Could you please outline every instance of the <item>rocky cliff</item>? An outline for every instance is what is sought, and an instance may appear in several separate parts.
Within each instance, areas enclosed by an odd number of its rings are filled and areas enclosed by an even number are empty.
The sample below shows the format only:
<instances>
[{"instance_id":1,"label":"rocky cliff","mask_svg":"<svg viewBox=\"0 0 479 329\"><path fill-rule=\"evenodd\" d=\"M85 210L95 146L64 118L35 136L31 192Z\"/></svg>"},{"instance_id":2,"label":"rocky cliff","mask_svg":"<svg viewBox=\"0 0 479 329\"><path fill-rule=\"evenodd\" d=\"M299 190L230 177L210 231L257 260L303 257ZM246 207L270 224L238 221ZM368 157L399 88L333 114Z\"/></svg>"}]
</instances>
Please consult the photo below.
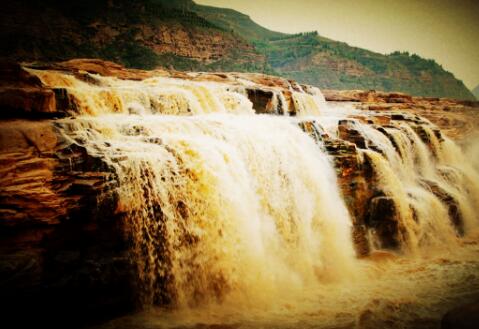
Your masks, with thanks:
<instances>
[{"instance_id":1,"label":"rocky cliff","mask_svg":"<svg viewBox=\"0 0 479 329\"><path fill-rule=\"evenodd\" d=\"M242 39L218 27L196 14L159 1L144 0L133 3L129 1L89 1L66 4L55 0L44 2L18 0L9 3L3 8L0 30L0 38L3 44L9 47L2 47L0 56L18 60L37 61L37 60L50 61L81 57L100 58L118 61L130 67L151 68L160 65L166 67L173 66L178 69L201 68L219 69L223 65L242 66L257 70L263 66L264 58L256 52L252 46Z\"/></svg>"}]
</instances>

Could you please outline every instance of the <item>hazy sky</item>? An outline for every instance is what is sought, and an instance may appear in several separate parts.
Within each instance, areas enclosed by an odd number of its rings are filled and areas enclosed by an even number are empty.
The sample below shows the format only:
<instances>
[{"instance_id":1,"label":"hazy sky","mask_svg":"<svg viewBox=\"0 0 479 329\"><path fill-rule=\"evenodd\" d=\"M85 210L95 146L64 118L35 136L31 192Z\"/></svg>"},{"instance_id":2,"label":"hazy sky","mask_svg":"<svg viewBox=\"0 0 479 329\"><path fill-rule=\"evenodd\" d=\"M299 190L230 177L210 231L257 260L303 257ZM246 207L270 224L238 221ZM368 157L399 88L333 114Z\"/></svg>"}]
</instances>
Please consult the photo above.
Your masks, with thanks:
<instances>
[{"instance_id":1,"label":"hazy sky","mask_svg":"<svg viewBox=\"0 0 479 329\"><path fill-rule=\"evenodd\" d=\"M452 72L471 89L479 84L479 0L331 0L195 0L197 3L236 9L250 16L254 21L272 30L291 33L317 30L320 35L356 46L383 53L389 53L397 50L413 52L423 57L434 59L446 69Z\"/></svg>"}]
</instances>

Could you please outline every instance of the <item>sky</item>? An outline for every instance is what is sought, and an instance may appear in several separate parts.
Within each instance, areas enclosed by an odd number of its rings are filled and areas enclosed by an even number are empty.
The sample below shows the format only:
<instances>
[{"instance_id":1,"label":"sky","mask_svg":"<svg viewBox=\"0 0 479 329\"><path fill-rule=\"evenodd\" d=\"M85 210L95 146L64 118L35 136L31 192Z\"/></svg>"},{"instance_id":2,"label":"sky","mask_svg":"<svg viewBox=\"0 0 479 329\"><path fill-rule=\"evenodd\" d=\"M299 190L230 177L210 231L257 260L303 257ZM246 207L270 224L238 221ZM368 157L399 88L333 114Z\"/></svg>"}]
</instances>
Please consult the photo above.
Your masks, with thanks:
<instances>
[{"instance_id":1,"label":"sky","mask_svg":"<svg viewBox=\"0 0 479 329\"><path fill-rule=\"evenodd\" d=\"M294 33L306 31L317 31L320 35L355 46L386 54L398 50L417 54L423 57L434 59L446 69L460 79L471 89L479 85L479 0L195 0L196 3L235 9L250 16L258 24L275 31Z\"/></svg>"}]
</instances>

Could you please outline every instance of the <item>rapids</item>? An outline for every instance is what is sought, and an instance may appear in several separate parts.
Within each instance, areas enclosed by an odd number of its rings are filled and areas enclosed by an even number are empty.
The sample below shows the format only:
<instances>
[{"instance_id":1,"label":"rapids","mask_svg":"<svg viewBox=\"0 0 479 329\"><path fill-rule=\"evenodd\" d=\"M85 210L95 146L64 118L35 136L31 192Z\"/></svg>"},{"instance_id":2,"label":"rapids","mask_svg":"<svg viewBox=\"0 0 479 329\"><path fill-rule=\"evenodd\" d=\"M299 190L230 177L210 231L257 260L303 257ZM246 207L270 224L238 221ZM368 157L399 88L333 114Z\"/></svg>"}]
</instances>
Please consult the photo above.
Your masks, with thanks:
<instances>
[{"instance_id":1,"label":"rapids","mask_svg":"<svg viewBox=\"0 0 479 329\"><path fill-rule=\"evenodd\" d=\"M286 99L284 89L268 87L274 96L268 105L276 115L256 114L246 89L255 83L238 80L232 84L161 77L132 81L90 75L91 84L64 73L29 69L46 85L67 90L72 99L72 117L58 120L57 127L69 142L85 147L91 156L101 159L115 173L118 208L132 237L132 259L136 264L140 302L145 312L107 323L104 328L220 327L373 328L385 323L401 329L419 321L427 328L437 326L439 316L451 305L477 297L479 292L477 231L479 196L479 176L460 148L427 121L391 123L382 127L357 118L358 110L347 106L331 107L316 87L290 87L291 103ZM328 154L326 141L339 139L338 122L346 118L365 141L365 147L356 146L358 162L371 167L376 196L393 200L397 221L395 231L389 231L397 246L391 250L379 228L371 224L367 229L370 254L364 258L356 256L351 232L354 221L338 181L333 155ZM314 121L314 134L303 132L301 122ZM374 118L375 113L361 113ZM286 115L295 112L296 119Z\"/></svg>"}]
</instances>

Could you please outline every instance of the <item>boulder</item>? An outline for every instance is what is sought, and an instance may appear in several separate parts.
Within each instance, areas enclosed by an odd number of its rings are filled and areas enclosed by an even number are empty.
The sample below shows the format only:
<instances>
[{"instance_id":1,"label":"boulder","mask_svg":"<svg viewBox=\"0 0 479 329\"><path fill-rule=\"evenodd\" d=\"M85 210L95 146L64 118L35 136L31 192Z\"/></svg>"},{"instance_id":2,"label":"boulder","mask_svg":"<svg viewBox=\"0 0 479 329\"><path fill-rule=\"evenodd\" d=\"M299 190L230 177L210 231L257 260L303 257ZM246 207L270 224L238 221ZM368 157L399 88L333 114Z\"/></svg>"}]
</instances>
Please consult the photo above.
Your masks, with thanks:
<instances>
[{"instance_id":1,"label":"boulder","mask_svg":"<svg viewBox=\"0 0 479 329\"><path fill-rule=\"evenodd\" d=\"M55 94L51 89L35 88L0 88L0 116L4 118L27 117L44 117L63 116L63 113L57 111L56 104Z\"/></svg>"},{"instance_id":2,"label":"boulder","mask_svg":"<svg viewBox=\"0 0 479 329\"><path fill-rule=\"evenodd\" d=\"M247 93L249 100L253 103L253 107L256 113L260 114L265 113L274 114L276 110L273 105L274 103L274 99L276 96L273 91L265 90L257 88L253 89L248 87Z\"/></svg>"}]
</instances>

